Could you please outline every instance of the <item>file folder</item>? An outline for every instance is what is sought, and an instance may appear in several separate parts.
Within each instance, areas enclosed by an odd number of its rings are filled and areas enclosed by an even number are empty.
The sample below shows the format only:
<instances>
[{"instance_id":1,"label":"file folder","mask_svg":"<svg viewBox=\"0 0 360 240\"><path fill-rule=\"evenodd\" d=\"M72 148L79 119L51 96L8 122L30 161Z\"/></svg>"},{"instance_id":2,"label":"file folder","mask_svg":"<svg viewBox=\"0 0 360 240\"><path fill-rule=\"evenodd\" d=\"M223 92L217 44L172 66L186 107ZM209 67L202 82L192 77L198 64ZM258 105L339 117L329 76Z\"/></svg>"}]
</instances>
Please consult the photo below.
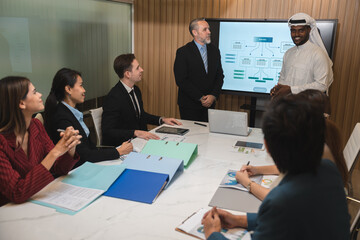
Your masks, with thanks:
<instances>
[{"instance_id":1,"label":"file folder","mask_svg":"<svg viewBox=\"0 0 360 240\"><path fill-rule=\"evenodd\" d=\"M184 161L184 166L186 169L197 156L198 154L198 148L197 144L190 143L178 142L158 140L154 140L150 139L142 150L141 153L147 154L178 159L180 159Z\"/></svg>"},{"instance_id":2,"label":"file folder","mask_svg":"<svg viewBox=\"0 0 360 240\"><path fill-rule=\"evenodd\" d=\"M257 212L262 202L251 193L235 189L219 187L216 191L209 204L212 208L214 206L225 209L244 212Z\"/></svg>"},{"instance_id":3,"label":"file folder","mask_svg":"<svg viewBox=\"0 0 360 240\"><path fill-rule=\"evenodd\" d=\"M144 171L135 170L131 169L126 169L104 194L106 196L124 199L134 201L146 203L150 204L154 202L157 197L161 192L165 186L169 178L167 174L156 173Z\"/></svg>"},{"instance_id":4,"label":"file folder","mask_svg":"<svg viewBox=\"0 0 360 240\"><path fill-rule=\"evenodd\" d=\"M166 189L172 181L172 180L176 178L183 172L184 168L183 160L172 158L158 156L141 153L131 152L126 158L123 163L127 166L127 169L139 170L166 174L170 177L165 187Z\"/></svg>"}]
</instances>

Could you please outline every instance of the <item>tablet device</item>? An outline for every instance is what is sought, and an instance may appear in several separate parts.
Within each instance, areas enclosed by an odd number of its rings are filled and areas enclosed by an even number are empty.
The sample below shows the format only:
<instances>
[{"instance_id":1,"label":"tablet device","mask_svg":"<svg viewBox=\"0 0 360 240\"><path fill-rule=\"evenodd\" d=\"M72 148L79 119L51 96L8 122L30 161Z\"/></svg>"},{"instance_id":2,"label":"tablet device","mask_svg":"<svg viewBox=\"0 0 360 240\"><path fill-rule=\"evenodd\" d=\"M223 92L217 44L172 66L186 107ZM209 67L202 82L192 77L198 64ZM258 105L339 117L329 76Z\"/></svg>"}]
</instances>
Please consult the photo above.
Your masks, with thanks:
<instances>
[{"instance_id":1,"label":"tablet device","mask_svg":"<svg viewBox=\"0 0 360 240\"><path fill-rule=\"evenodd\" d=\"M237 141L235 145L235 147L246 147L258 149L263 149L263 143L246 142L244 142L246 141Z\"/></svg>"},{"instance_id":2,"label":"tablet device","mask_svg":"<svg viewBox=\"0 0 360 240\"><path fill-rule=\"evenodd\" d=\"M155 130L155 132L160 133L171 134L182 135L186 134L189 130L190 129L179 128L163 126Z\"/></svg>"}]
</instances>

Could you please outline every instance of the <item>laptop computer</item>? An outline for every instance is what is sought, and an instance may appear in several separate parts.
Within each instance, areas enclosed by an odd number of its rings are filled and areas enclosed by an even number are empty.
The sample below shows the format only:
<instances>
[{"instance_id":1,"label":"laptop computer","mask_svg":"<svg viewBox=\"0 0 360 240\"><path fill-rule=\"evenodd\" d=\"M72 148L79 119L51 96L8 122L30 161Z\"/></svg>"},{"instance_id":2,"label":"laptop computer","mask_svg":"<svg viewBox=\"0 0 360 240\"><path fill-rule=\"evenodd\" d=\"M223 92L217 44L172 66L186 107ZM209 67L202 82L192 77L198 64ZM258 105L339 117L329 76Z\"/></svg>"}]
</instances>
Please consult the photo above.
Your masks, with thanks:
<instances>
[{"instance_id":1,"label":"laptop computer","mask_svg":"<svg viewBox=\"0 0 360 240\"><path fill-rule=\"evenodd\" d=\"M210 132L214 133L231 134L233 135L248 136L251 131L248 126L248 118L246 112L239 112L222 110L208 109L209 123L209 128Z\"/></svg>"}]
</instances>

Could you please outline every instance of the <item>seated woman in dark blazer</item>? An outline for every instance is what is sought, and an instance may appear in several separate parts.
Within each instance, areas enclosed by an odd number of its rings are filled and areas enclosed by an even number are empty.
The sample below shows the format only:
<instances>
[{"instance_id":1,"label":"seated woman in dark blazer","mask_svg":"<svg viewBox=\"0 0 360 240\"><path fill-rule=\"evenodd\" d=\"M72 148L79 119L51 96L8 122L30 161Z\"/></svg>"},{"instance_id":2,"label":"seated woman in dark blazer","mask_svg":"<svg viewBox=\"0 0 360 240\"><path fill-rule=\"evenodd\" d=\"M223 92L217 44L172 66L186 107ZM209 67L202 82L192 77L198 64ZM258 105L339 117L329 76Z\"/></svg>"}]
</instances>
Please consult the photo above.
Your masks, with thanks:
<instances>
[{"instance_id":1,"label":"seated woman in dark blazer","mask_svg":"<svg viewBox=\"0 0 360 240\"><path fill-rule=\"evenodd\" d=\"M80 137L77 131L70 127L63 133L59 134L60 140L55 146L46 133L44 127L40 121L31 116L37 112L42 111L44 107L41 95L27 78L12 76L0 79L0 206L10 202L17 203L22 203L28 200L32 196L54 180L54 175L66 175L72 168L79 158L75 153L75 146L80 143Z\"/></svg>"},{"instance_id":2,"label":"seated woman in dark blazer","mask_svg":"<svg viewBox=\"0 0 360 240\"><path fill-rule=\"evenodd\" d=\"M319 106L300 96L294 95L284 97L272 102L263 116L263 123L262 128L264 135L264 142L267 150L272 157L278 169L284 176L280 183L266 196L259 209L258 213L247 213L247 215L234 215L226 211L214 208L204 215L202 222L204 226L204 232L207 240L226 239L220 232L222 227L227 228L242 227L253 232L251 240L268 240L311 239L315 240L322 239L349 239L349 215L341 176L334 162L327 159L322 159L325 139L325 121L322 110Z\"/></svg>"},{"instance_id":3,"label":"seated woman in dark blazer","mask_svg":"<svg viewBox=\"0 0 360 240\"><path fill-rule=\"evenodd\" d=\"M116 148L98 149L89 137L89 130L83 121L83 114L75 108L77 103L83 103L85 98L85 90L83 86L83 81L80 73L74 70L63 68L58 71L54 77L50 93L45 103L44 122L45 127L49 135L55 144L59 139L59 134L56 129L64 129L70 126L79 131L82 137L81 144L77 146L76 151L80 156L80 160L74 167L81 165L86 161L92 162L96 162L108 160L118 159L121 155L130 153L133 148L131 142L124 142L120 147Z\"/></svg>"}]
</instances>

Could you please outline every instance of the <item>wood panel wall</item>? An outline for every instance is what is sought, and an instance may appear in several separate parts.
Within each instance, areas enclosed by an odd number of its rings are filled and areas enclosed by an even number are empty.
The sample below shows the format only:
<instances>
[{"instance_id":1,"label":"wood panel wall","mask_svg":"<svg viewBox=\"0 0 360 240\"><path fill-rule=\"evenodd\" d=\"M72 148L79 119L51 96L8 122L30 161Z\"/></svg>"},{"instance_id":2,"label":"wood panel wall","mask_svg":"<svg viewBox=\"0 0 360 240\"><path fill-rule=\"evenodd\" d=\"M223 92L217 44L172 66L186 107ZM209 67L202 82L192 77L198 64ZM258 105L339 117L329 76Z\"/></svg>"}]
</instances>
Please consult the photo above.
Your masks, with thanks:
<instances>
[{"instance_id":1,"label":"wood panel wall","mask_svg":"<svg viewBox=\"0 0 360 240\"><path fill-rule=\"evenodd\" d=\"M188 25L191 19L199 17L214 18L261 18L285 19L298 12L305 12L317 19L338 19L338 25L334 58L334 81L330 89L330 97L332 108L332 118L343 131L345 140L349 137L356 123L360 121L360 26L360 0L207 0L134 0L134 49L137 57L144 69L143 81L138 85L142 90L145 108L149 113L180 118L177 103L177 89L173 73L173 65L177 48L192 40L188 30ZM249 103L249 98L227 95L221 95L216 108L232 110L239 110L240 104Z\"/></svg>"}]
</instances>

